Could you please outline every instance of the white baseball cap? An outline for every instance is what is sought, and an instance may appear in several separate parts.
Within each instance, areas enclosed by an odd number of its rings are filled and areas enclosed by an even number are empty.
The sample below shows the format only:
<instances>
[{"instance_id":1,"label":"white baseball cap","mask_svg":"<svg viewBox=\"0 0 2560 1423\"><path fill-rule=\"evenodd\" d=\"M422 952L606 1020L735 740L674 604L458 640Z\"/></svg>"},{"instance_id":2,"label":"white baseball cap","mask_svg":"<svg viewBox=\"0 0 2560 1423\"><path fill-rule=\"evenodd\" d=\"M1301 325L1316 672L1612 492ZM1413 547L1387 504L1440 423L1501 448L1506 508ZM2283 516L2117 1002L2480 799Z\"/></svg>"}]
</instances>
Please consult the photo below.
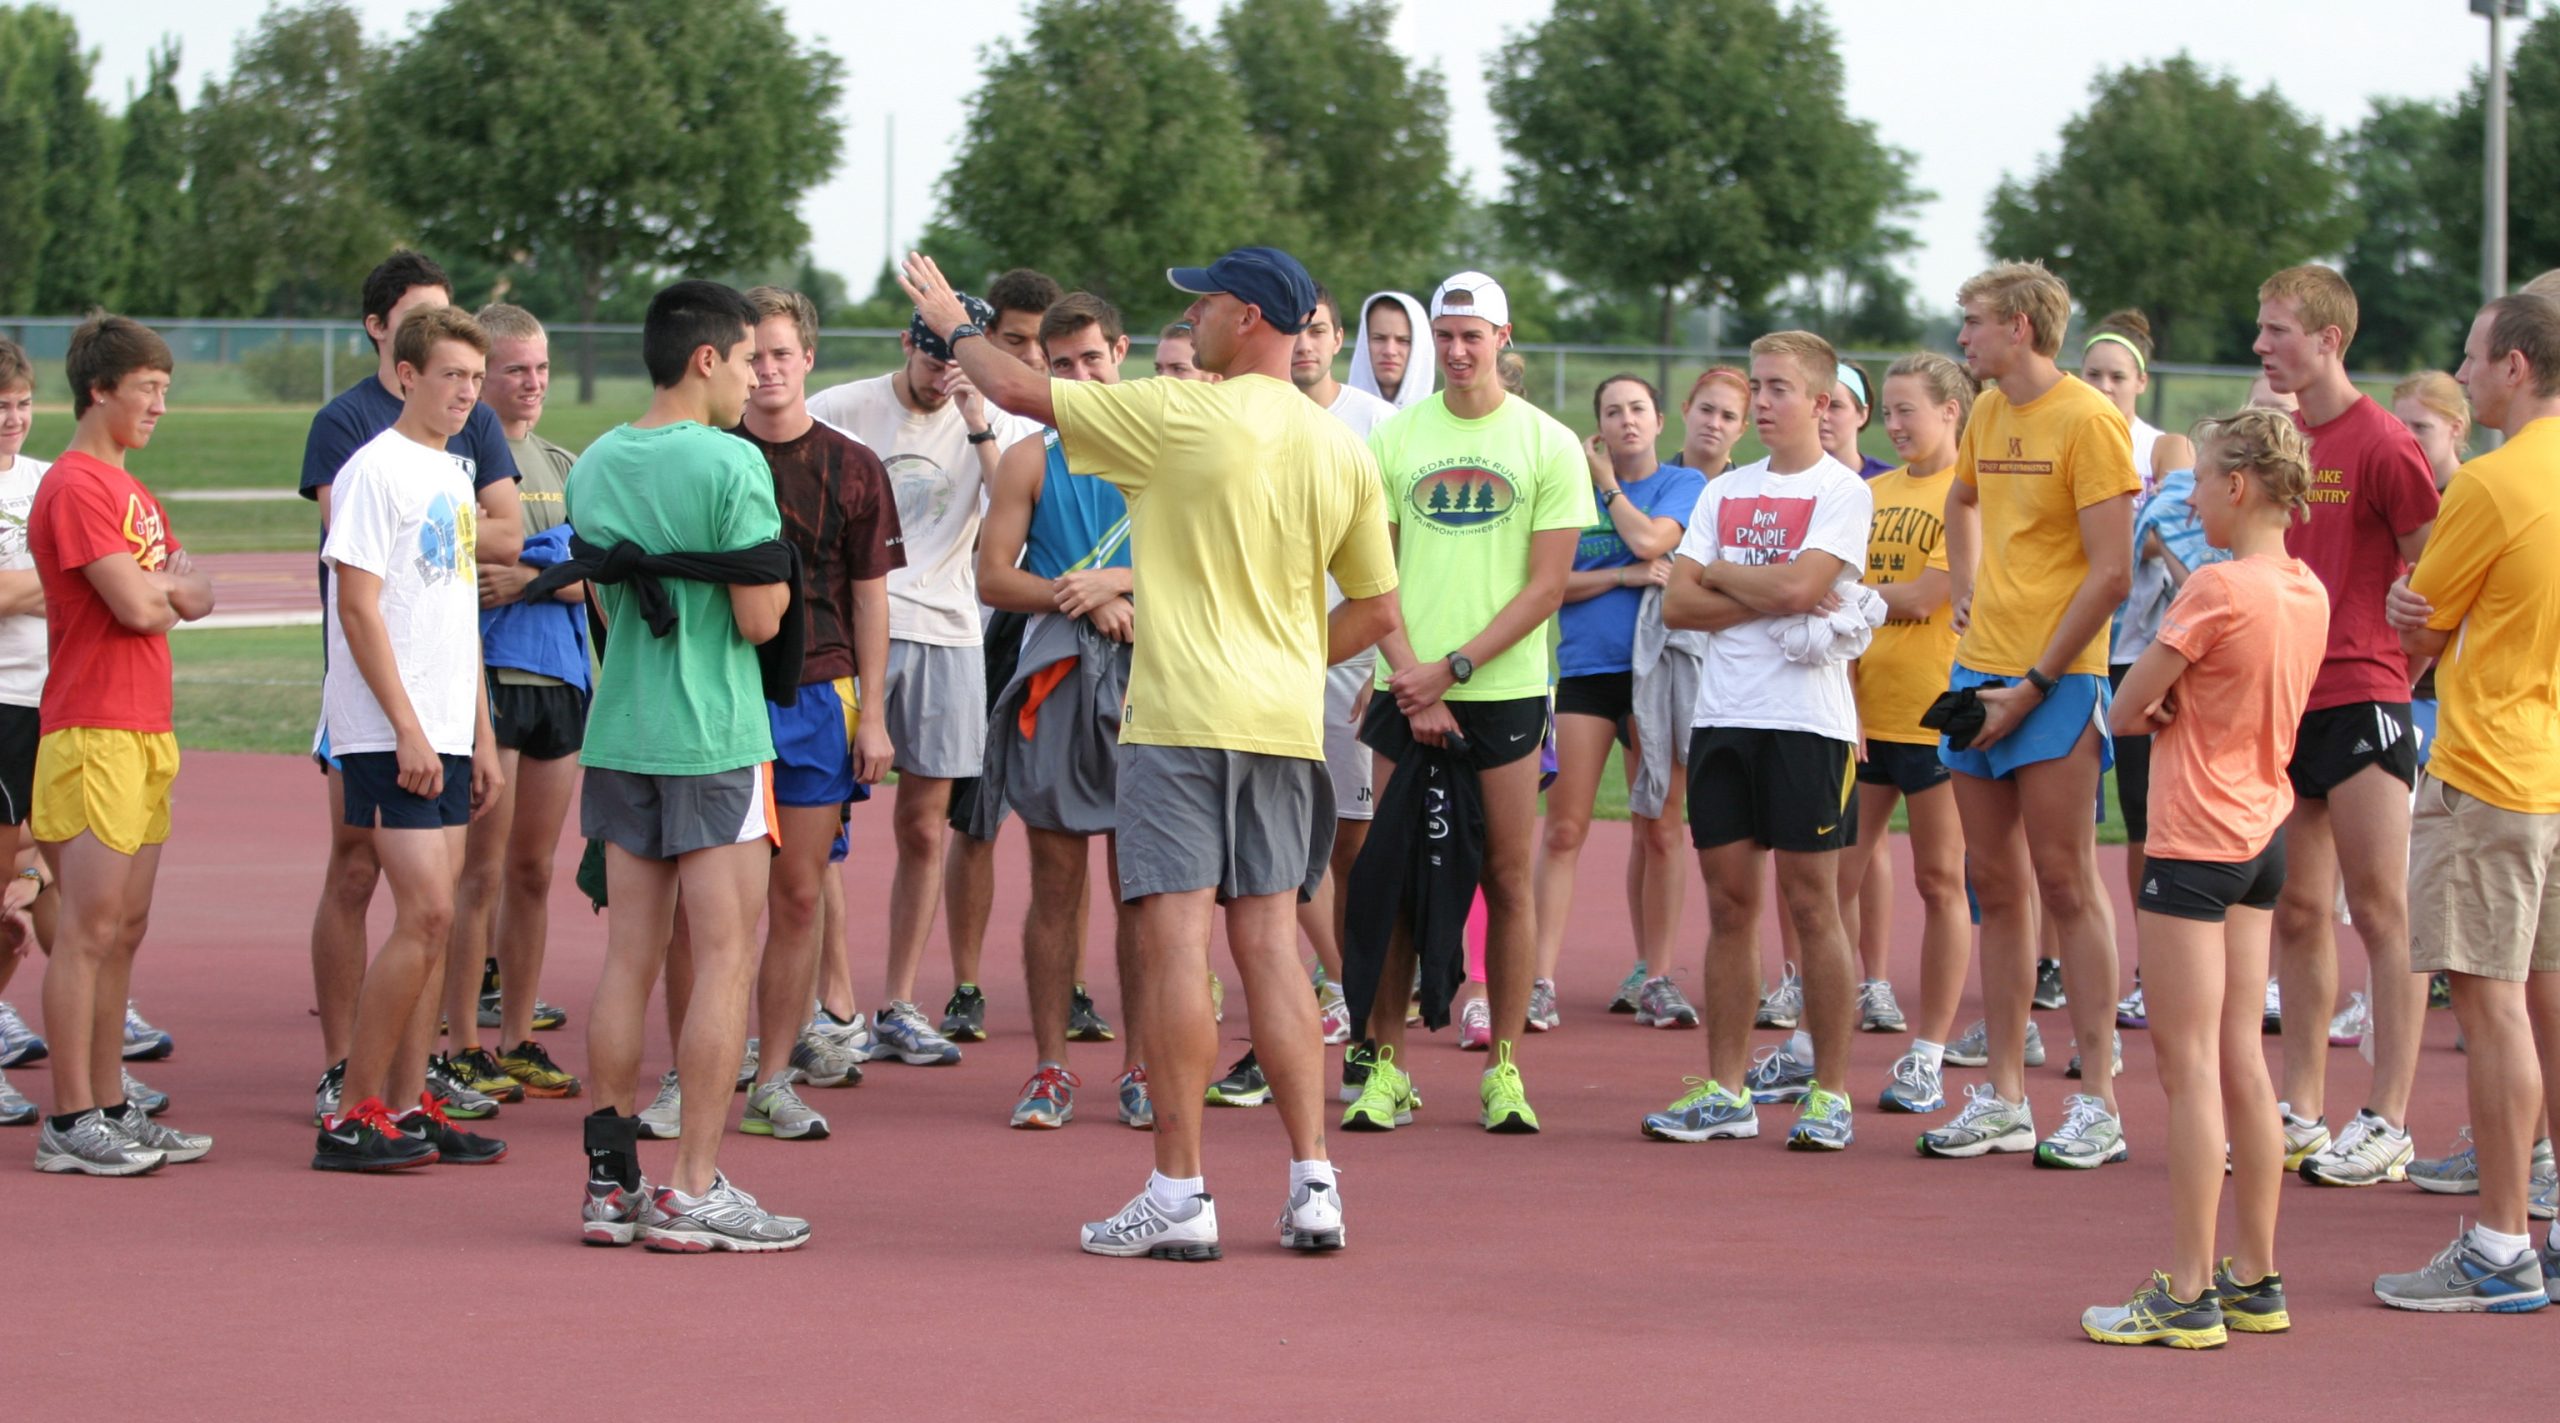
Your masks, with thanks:
<instances>
[{"instance_id":1,"label":"white baseball cap","mask_svg":"<svg viewBox=\"0 0 2560 1423\"><path fill-rule=\"evenodd\" d=\"M1429 315L1432 320L1444 316L1470 316L1482 319L1497 327L1509 325L1510 319L1507 296L1499 282L1489 275L1478 271L1465 271L1450 277L1434 290L1429 303Z\"/></svg>"}]
</instances>

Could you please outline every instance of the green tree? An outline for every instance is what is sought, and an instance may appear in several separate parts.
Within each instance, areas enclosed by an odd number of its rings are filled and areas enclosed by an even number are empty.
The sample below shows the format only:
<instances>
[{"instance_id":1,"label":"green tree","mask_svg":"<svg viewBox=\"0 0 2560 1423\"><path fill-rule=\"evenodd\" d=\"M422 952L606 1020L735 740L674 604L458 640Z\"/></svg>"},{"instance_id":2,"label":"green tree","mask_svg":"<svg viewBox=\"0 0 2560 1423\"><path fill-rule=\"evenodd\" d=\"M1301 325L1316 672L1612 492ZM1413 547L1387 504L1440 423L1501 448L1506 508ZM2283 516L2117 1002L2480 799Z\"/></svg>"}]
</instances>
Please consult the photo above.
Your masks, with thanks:
<instances>
[{"instance_id":1,"label":"green tree","mask_svg":"<svg viewBox=\"0 0 2560 1423\"><path fill-rule=\"evenodd\" d=\"M1261 143L1245 128L1243 100L1215 50L1179 19L1170 0L1036 0L1021 41L998 41L989 52L983 82L970 101L966 135L943 180L943 221L1008 265L1034 266L1129 306L1160 294L1168 261L1206 261L1227 248L1256 241L1287 246L1297 232L1276 220Z\"/></svg>"},{"instance_id":2,"label":"green tree","mask_svg":"<svg viewBox=\"0 0 2560 1423\"><path fill-rule=\"evenodd\" d=\"M610 290L667 271L728 271L789 257L805 248L810 232L797 210L801 193L829 176L841 149L839 61L793 36L778 7L764 0L476 0L446 4L397 49L375 86L369 108L380 137L370 163L379 192L405 200L426 243L495 263L561 263L576 286L578 319L592 322ZM593 399L592 339L581 342L579 400Z\"/></svg>"},{"instance_id":3,"label":"green tree","mask_svg":"<svg viewBox=\"0 0 2560 1423\"><path fill-rule=\"evenodd\" d=\"M172 40L151 53L147 80L129 100L123 118L123 143L118 175L118 197L132 227L120 299L128 309L148 315L182 315L181 257L191 238L191 205L187 188L187 121L175 82L181 51Z\"/></svg>"},{"instance_id":4,"label":"green tree","mask_svg":"<svg viewBox=\"0 0 2560 1423\"><path fill-rule=\"evenodd\" d=\"M0 204L0 299L0 309L67 314L120 301L129 226L115 189L119 134L114 119L89 96L95 55L82 51L73 19L51 6L0 7L0 151L10 155L9 200Z\"/></svg>"},{"instance_id":5,"label":"green tree","mask_svg":"<svg viewBox=\"0 0 2560 1423\"><path fill-rule=\"evenodd\" d=\"M1655 340L1672 343L1684 304L1753 306L1790 279L1822 271L1870 248L1896 197L1923 198L1897 179L1908 157L1879 143L1871 125L1848 117L1840 99L1847 85L1832 32L1813 6L1783 10L1772 0L1558 0L1550 17L1503 47L1493 66L1491 100L1512 158L1504 217L1516 240L1580 282L1619 294L1651 297Z\"/></svg>"},{"instance_id":6,"label":"green tree","mask_svg":"<svg viewBox=\"0 0 2560 1423\"><path fill-rule=\"evenodd\" d=\"M1304 233L1296 254L1346 301L1386 286L1418 286L1432 277L1442 230L1457 211L1458 192L1449 172L1448 109L1444 83L1436 68L1413 65L1389 42L1395 7L1386 0L1252 0L1228 6L1218 22L1218 36L1243 99L1245 125L1266 147L1269 173L1286 185L1278 205L1295 216Z\"/></svg>"},{"instance_id":7,"label":"green tree","mask_svg":"<svg viewBox=\"0 0 2560 1423\"><path fill-rule=\"evenodd\" d=\"M2336 253L2354 233L2355 219L2332 147L2317 122L2303 116L2271 86L2252 96L2227 74L2211 74L2183 53L2159 64L2105 72L2094 82L2091 105L2061 131L2061 151L2028 181L2004 180L1989 204L1985 240L2003 258L2040 258L2067 280L2087 311L2136 306L2148 315L2163 355L2184 359L2243 360L2254 333L2255 291L2264 277L2283 267Z\"/></svg>"},{"instance_id":8,"label":"green tree","mask_svg":"<svg viewBox=\"0 0 2560 1423\"><path fill-rule=\"evenodd\" d=\"M189 125L194 221L181 261L188 310L213 316L317 317L352 313L364 275L393 248L402 227L393 207L376 197L364 173L368 145L360 98L379 63L352 8L338 0L315 0L296 7L272 6L237 50L231 74L218 83L208 79Z\"/></svg>"},{"instance_id":9,"label":"green tree","mask_svg":"<svg viewBox=\"0 0 2560 1423\"><path fill-rule=\"evenodd\" d=\"M2359 328L2353 352L2357 365L2379 369L2451 368L2479 297L2479 266L2476 215L2470 225L2475 237L2467 246L2448 242L2445 218L2453 208L2478 208L2478 161L2465 166L2452 158L2454 116L2446 106L2422 101L2380 99L2342 148L2341 163L2361 223L2340 268L2358 294Z\"/></svg>"}]
</instances>

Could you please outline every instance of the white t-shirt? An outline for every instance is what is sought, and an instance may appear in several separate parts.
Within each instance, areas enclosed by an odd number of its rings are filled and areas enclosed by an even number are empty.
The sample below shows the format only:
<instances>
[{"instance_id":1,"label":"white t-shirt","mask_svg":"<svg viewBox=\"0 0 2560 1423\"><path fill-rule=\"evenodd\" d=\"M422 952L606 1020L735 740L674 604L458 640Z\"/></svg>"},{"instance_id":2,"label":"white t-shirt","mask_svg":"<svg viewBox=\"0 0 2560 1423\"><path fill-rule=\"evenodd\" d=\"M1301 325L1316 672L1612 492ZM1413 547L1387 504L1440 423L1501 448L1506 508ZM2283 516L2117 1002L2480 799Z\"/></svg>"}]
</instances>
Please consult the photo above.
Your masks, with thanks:
<instances>
[{"instance_id":1,"label":"white t-shirt","mask_svg":"<svg viewBox=\"0 0 2560 1423\"><path fill-rule=\"evenodd\" d=\"M1337 395L1328 408L1330 412L1347 424L1365 440L1376 426L1398 412L1398 407L1371 392L1344 383L1339 386Z\"/></svg>"},{"instance_id":2,"label":"white t-shirt","mask_svg":"<svg viewBox=\"0 0 2560 1423\"><path fill-rule=\"evenodd\" d=\"M891 637L933 645L974 646L983 641L975 572L976 544L985 505L985 481L980 455L968 442L967 424L955 402L929 415L909 411L895 393L892 374L835 386L808 399L810 415L868 445L884 464L898 509L906 562L886 577ZM989 406L989 428L996 433L998 454L1018 440L1038 434L1039 426Z\"/></svg>"},{"instance_id":3,"label":"white t-shirt","mask_svg":"<svg viewBox=\"0 0 2560 1423\"><path fill-rule=\"evenodd\" d=\"M1827 454L1808 469L1792 474L1772 474L1767 458L1709 481L1676 554L1701 565L1719 560L1753 566L1789 563L1807 549L1833 554L1847 565L1852 579L1865 569L1873 499L1863 479ZM1857 713L1848 664L1809 666L1788 661L1771 628L1779 619L1760 618L1709 634L1693 724L1804 731L1849 743L1858 739Z\"/></svg>"},{"instance_id":4,"label":"white t-shirt","mask_svg":"<svg viewBox=\"0 0 2560 1423\"><path fill-rule=\"evenodd\" d=\"M480 680L479 614L475 557L476 511L471 477L461 458L411 440L395 427L382 432L351 456L335 480L330 525L321 555L332 567L360 569L381 578L380 608L403 686L430 744L439 754L467 756L473 753ZM397 733L359 670L346 640L338 609L344 580L328 580L323 720L333 754L393 751Z\"/></svg>"},{"instance_id":5,"label":"white t-shirt","mask_svg":"<svg viewBox=\"0 0 2560 1423\"><path fill-rule=\"evenodd\" d=\"M24 614L0 618L0 703L31 708L39 706L48 665L47 623L41 614ZM0 473L0 571L35 571L28 539L28 519L40 480L49 465L21 453L9 469Z\"/></svg>"}]
</instances>

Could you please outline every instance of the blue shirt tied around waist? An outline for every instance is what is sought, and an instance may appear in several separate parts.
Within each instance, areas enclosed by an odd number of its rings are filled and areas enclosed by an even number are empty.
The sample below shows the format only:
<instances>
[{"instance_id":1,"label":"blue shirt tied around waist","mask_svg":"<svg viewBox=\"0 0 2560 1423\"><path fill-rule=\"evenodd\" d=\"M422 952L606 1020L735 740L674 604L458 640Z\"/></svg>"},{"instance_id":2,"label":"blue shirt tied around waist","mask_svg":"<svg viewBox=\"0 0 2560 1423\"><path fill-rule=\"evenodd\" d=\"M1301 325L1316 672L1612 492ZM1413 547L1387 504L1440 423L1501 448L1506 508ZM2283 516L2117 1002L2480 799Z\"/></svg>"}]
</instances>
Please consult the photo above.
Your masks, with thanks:
<instances>
[{"instance_id":1,"label":"blue shirt tied around waist","mask_svg":"<svg viewBox=\"0 0 2560 1423\"><path fill-rule=\"evenodd\" d=\"M1644 594L1641 586L1611 589L1591 599L1565 603L1558 613L1560 636L1557 654L1559 676L1570 677L1632 671L1637 618ZM1650 518L1671 518L1686 526L1707 483L1704 474L1682 465L1664 464L1640 480L1621 482L1621 498ZM1607 510L1599 507L1596 490L1592 495L1597 522L1583 531L1573 565L1574 572L1599 571L1637 566L1641 563L1618 532Z\"/></svg>"},{"instance_id":2,"label":"blue shirt tied around waist","mask_svg":"<svg viewBox=\"0 0 2560 1423\"><path fill-rule=\"evenodd\" d=\"M507 668L554 677L586 691L590 688L590 668L584 607L545 595L483 610L480 617L484 664L491 668ZM571 527L564 523L526 539L519 560L530 567L547 568L568 558Z\"/></svg>"}]
</instances>

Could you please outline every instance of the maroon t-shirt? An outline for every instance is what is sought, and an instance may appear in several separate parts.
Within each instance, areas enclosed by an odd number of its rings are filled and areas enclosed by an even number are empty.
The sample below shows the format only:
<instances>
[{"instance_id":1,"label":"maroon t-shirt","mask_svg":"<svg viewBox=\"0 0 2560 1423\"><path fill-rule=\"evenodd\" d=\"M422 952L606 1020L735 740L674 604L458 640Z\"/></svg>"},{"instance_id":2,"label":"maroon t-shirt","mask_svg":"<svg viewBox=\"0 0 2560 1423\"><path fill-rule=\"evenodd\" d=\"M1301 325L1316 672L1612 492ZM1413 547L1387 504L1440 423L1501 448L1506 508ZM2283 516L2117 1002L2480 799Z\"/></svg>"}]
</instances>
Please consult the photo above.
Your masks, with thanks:
<instances>
[{"instance_id":1,"label":"maroon t-shirt","mask_svg":"<svg viewBox=\"0 0 2560 1423\"><path fill-rule=\"evenodd\" d=\"M732 432L755 446L771 467L784 538L798 548L802 563L802 594L809 621L802 680L806 685L856 674L850 625L853 583L880 578L905 565L900 521L883 466L871 449L833 427L816 421L796 440L778 444L762 441L742 424Z\"/></svg>"},{"instance_id":2,"label":"maroon t-shirt","mask_svg":"<svg viewBox=\"0 0 2560 1423\"><path fill-rule=\"evenodd\" d=\"M2288 552L2305 562L2328 590L2331 608L2326 654L2305 710L2315 710L2367 701L2405 703L2411 699L2411 676L2396 633L2384 621L2388 587L2407 569L2399 553L2398 538L2431 523L2441 502L2429 463L2408 428L2370 397L2360 396L2345 413L2315 428L2294 417L2310 439L2313 473L2310 521L2292 525L2285 536Z\"/></svg>"}]
</instances>

